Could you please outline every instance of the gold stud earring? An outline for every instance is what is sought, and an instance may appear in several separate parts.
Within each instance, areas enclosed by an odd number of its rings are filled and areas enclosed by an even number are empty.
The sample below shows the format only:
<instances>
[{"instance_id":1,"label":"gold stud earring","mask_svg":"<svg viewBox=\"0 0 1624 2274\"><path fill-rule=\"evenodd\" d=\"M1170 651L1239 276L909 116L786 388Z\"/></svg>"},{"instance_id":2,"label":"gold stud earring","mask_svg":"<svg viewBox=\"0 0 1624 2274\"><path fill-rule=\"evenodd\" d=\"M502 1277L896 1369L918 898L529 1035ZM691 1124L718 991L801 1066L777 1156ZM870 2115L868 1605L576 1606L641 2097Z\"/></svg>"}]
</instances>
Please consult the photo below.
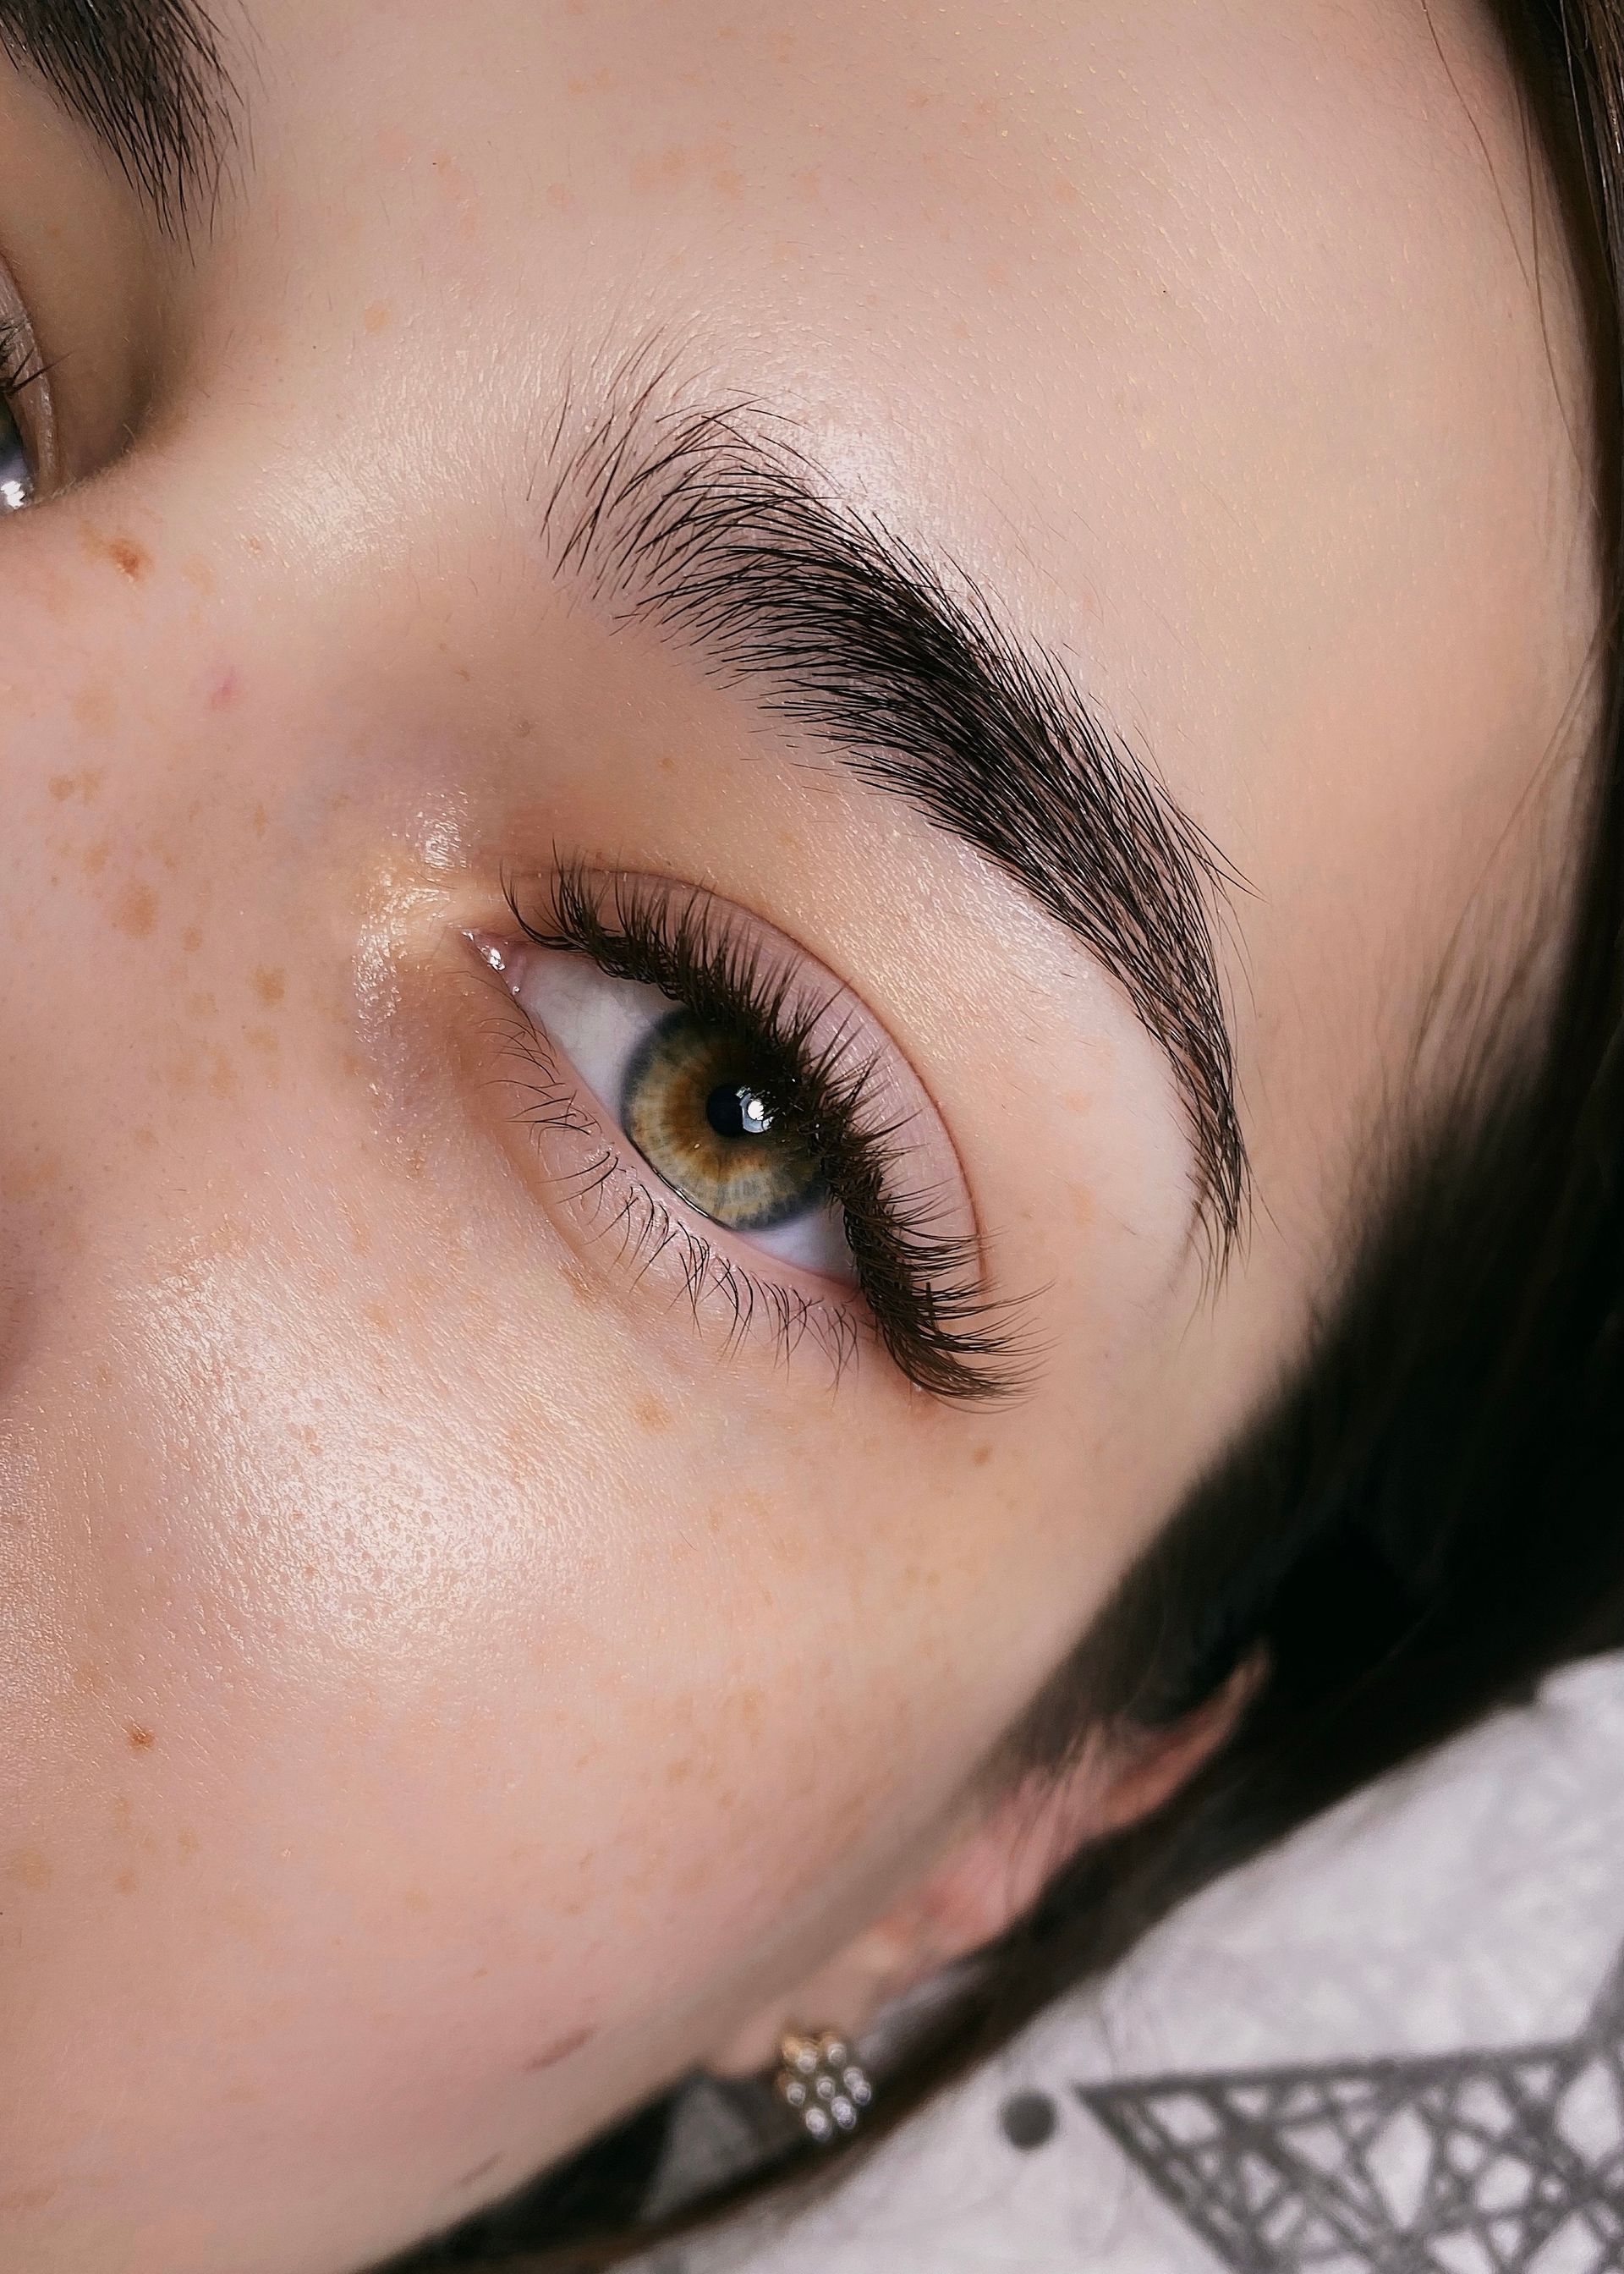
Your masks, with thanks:
<instances>
[{"instance_id":1,"label":"gold stud earring","mask_svg":"<svg viewBox=\"0 0 1624 2274\"><path fill-rule=\"evenodd\" d=\"M799 2116L811 2139L826 2145L838 2135L853 2132L873 2097L872 2085L863 2068L854 2060L846 2042L835 2033L788 2030L779 2041L779 2066L774 2090Z\"/></svg>"}]
</instances>

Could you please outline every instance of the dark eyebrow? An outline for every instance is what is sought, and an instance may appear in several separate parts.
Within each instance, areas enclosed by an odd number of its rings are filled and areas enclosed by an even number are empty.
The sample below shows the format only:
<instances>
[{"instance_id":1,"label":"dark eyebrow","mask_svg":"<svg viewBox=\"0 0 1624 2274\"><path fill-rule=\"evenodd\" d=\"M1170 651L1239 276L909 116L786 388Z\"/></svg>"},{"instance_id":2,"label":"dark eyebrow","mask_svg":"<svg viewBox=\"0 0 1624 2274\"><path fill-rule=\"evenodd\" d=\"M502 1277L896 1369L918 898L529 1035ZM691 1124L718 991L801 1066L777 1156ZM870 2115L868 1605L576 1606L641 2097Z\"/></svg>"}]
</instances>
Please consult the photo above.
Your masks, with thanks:
<instances>
[{"instance_id":1,"label":"dark eyebrow","mask_svg":"<svg viewBox=\"0 0 1624 2274\"><path fill-rule=\"evenodd\" d=\"M1112 976L1171 1063L1187 1112L1197 1158L1199 1209L1222 1259L1242 1227L1250 1183L1214 934L1214 914L1239 879L1157 779L1096 717L1056 655L1013 636L973 579L940 568L872 518L838 501L778 422L745 401L710 410L665 406L657 378L585 425L567 405L553 439L545 531L558 572L583 580L620 623L638 621L695 649L719 682L748 691L765 710L831 749L858 779L895 794L979 851L1083 942Z\"/></svg>"},{"instance_id":2,"label":"dark eyebrow","mask_svg":"<svg viewBox=\"0 0 1624 2274\"><path fill-rule=\"evenodd\" d=\"M211 200L234 136L235 95L222 60L218 32L202 0L0 0L0 43L14 64L41 80L69 113L91 130L167 228L185 222L195 205Z\"/></svg>"}]
</instances>

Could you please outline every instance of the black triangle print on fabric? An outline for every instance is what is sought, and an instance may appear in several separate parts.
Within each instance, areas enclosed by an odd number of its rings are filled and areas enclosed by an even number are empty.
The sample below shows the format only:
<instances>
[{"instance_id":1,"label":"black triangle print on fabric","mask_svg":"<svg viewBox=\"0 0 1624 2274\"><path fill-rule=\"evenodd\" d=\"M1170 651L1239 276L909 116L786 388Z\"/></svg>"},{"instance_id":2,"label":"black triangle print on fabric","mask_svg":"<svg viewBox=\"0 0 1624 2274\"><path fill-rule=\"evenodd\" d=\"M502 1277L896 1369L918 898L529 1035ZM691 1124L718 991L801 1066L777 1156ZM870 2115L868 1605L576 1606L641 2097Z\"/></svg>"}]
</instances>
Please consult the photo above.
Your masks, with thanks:
<instances>
[{"instance_id":1,"label":"black triangle print on fabric","mask_svg":"<svg viewBox=\"0 0 1624 2274\"><path fill-rule=\"evenodd\" d=\"M1620 2274L1624 2268L1624 1953L1584 2026L1568 2040L1437 2055L1223 2073L1177 2074L1074 2088L1079 2098L1223 2266L1237 2274Z\"/></svg>"}]
</instances>

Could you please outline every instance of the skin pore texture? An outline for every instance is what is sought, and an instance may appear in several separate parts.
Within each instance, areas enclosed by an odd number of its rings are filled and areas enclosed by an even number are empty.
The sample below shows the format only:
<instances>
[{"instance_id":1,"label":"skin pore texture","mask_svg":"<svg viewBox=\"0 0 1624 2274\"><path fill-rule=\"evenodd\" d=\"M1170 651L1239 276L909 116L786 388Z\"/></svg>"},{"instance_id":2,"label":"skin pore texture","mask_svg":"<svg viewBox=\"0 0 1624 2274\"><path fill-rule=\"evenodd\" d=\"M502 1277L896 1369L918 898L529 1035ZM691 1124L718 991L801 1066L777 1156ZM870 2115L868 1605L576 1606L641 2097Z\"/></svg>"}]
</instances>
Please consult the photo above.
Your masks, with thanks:
<instances>
[{"instance_id":1,"label":"skin pore texture","mask_svg":"<svg viewBox=\"0 0 1624 2274\"><path fill-rule=\"evenodd\" d=\"M1010 1811L971 1807L980 1766L1217 1449L1280 1381L1330 1295L1387 1130L1425 1111L1427 1019L1440 971L1509 972L1571 818L1598 589L1576 300L1506 60L1465 0L1057 0L1050 5L250 0L220 24L244 118L216 197L166 232L102 148L25 72L0 74L0 248L51 370L66 486L0 526L9 628L0 728L0 2264L57 2274L343 2274L491 2200L695 2061L759 2052L781 2010L835 2022L843 1954L891 1935L899 1975L996 1931L1031 1887ZM721 406L1030 646L1049 651L1241 880L1211 902L1253 1201L1230 1250L1202 1235L1189 1101L1116 977L1003 871L559 556L590 435L645 389L655 420ZM940 1118L951 1186L1030 1359L1018 1398L952 1401L916 1388L876 1341L746 1329L579 1202L501 972L472 943L526 944L504 893L564 863L703 889L849 989ZM1143 1804L1188 1764L1176 1743L1146 1776L1090 1764L1050 1826L1059 1847Z\"/></svg>"}]
</instances>

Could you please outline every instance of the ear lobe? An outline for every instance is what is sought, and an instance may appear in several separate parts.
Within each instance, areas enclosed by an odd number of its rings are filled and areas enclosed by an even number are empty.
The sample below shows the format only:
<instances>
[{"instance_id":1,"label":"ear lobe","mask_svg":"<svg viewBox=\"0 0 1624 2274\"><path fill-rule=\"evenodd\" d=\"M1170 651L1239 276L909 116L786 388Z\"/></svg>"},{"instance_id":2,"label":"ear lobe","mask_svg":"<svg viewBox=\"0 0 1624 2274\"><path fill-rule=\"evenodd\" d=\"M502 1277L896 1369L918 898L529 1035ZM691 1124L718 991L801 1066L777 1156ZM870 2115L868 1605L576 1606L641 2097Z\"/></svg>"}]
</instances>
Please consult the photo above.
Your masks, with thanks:
<instances>
[{"instance_id":1,"label":"ear lobe","mask_svg":"<svg viewBox=\"0 0 1624 2274\"><path fill-rule=\"evenodd\" d=\"M1259 1650L1198 1708L1174 1724L1098 1732L1060 1774L1031 1773L989 1808L981 1807L914 1887L786 1999L755 2017L710 2064L722 2073L748 2073L767 2064L785 2028L832 2026L852 2039L861 2037L875 2012L930 1975L996 1940L1033 1907L1056 1872L1088 1842L1126 1829L1159 1809L1222 1748L1267 1674L1267 1655Z\"/></svg>"}]
</instances>

